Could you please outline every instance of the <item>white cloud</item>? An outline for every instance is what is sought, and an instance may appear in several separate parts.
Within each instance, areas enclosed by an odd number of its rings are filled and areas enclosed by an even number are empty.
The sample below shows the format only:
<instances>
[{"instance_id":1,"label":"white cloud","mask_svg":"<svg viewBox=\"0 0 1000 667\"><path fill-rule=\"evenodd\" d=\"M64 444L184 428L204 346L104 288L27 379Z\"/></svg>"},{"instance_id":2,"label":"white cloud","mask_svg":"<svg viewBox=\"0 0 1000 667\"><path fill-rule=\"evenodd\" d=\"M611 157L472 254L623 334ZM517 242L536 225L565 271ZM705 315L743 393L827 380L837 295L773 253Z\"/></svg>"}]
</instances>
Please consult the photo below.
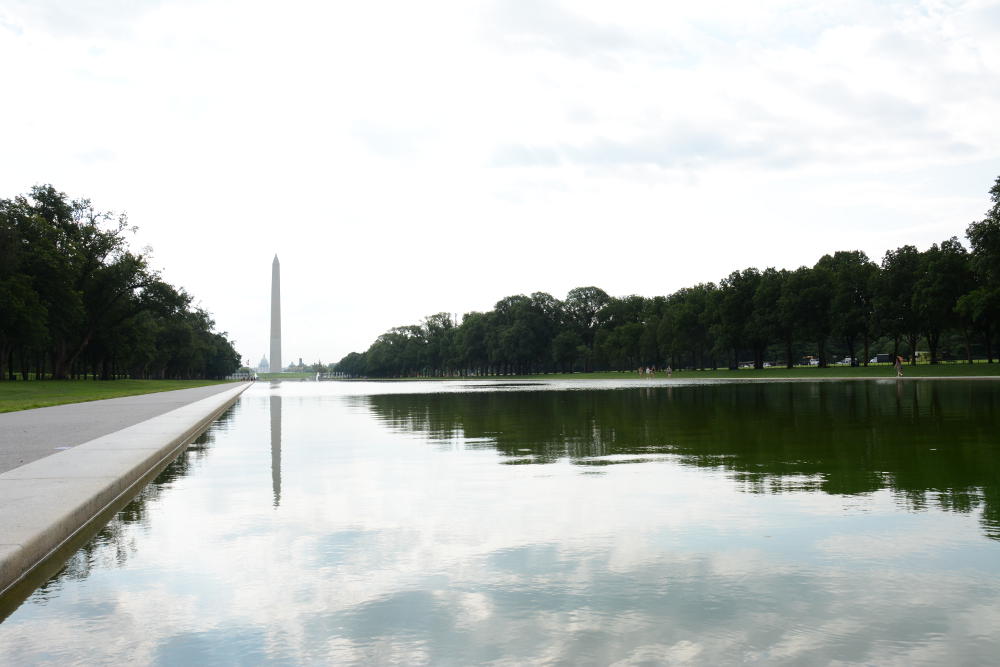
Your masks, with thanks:
<instances>
[{"instance_id":1,"label":"white cloud","mask_svg":"<svg viewBox=\"0 0 1000 667\"><path fill-rule=\"evenodd\" d=\"M9 129L0 174L0 195L12 196L41 181L128 213L169 278L196 294L254 363L266 349L269 261L276 251L283 264L285 357L330 361L367 344L385 329L435 312L485 309L507 294L544 290L561 297L573 286L597 284L614 293L661 294L750 265L794 267L837 249L860 248L875 257L902 243L928 244L958 233L985 209L987 188L1000 171L1000 48L995 37L1000 11L993 2L701 3L495 2L373 3L94 2L11 2L0 8L0 60L13 101L0 106L0 121Z\"/></svg>"}]
</instances>

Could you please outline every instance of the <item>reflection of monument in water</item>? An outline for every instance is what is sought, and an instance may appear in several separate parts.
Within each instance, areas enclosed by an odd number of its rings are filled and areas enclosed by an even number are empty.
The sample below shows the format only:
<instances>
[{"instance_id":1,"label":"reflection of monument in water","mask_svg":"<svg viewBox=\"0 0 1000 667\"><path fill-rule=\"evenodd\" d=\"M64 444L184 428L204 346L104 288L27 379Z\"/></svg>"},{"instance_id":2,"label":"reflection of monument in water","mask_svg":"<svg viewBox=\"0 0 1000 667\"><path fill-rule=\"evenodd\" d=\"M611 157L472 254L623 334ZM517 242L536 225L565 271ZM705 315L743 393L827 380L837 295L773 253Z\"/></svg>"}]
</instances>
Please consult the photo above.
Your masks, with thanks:
<instances>
[{"instance_id":1,"label":"reflection of monument in water","mask_svg":"<svg viewBox=\"0 0 1000 667\"><path fill-rule=\"evenodd\" d=\"M281 489L281 422L282 400L280 395L272 393L269 400L270 424L271 464L273 504L276 508L280 505ZM275 382L272 386L272 392L281 386Z\"/></svg>"},{"instance_id":2,"label":"reflection of monument in water","mask_svg":"<svg viewBox=\"0 0 1000 667\"><path fill-rule=\"evenodd\" d=\"M270 371L278 373L283 370L281 358L281 318L280 295L280 264L276 254L272 263L271 305L270 336L270 356L269 365ZM280 505L281 491L281 396L272 392L269 403L270 414L271 460L273 503L276 508ZM273 392L280 388L280 384L275 382L270 386Z\"/></svg>"},{"instance_id":3,"label":"reflection of monument in water","mask_svg":"<svg viewBox=\"0 0 1000 667\"><path fill-rule=\"evenodd\" d=\"M270 333L270 350L269 367L271 372L280 373L283 369L281 354L281 318L280 295L280 265L276 254L272 263L271 308Z\"/></svg>"}]
</instances>

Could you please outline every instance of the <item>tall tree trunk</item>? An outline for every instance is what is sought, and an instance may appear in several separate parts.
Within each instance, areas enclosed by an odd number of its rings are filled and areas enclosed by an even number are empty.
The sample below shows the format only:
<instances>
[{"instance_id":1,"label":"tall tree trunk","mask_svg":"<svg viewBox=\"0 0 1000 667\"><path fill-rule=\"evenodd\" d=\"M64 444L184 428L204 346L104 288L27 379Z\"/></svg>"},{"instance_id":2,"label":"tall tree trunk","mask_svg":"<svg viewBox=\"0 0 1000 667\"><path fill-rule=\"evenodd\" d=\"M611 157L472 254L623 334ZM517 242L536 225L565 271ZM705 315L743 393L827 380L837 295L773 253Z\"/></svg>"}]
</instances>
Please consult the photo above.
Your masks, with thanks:
<instances>
[{"instance_id":1,"label":"tall tree trunk","mask_svg":"<svg viewBox=\"0 0 1000 667\"><path fill-rule=\"evenodd\" d=\"M52 351L52 359L53 379L67 379L70 370L68 360L67 347L65 341L58 341L55 345Z\"/></svg>"},{"instance_id":2,"label":"tall tree trunk","mask_svg":"<svg viewBox=\"0 0 1000 667\"><path fill-rule=\"evenodd\" d=\"M913 333L907 335L907 342L910 348L910 365L916 365L916 348L919 338L919 334L911 334Z\"/></svg>"},{"instance_id":3,"label":"tall tree trunk","mask_svg":"<svg viewBox=\"0 0 1000 667\"><path fill-rule=\"evenodd\" d=\"M937 353L938 344L939 342L940 332L933 332L926 335L927 340L930 353L930 364L938 364Z\"/></svg>"},{"instance_id":4,"label":"tall tree trunk","mask_svg":"<svg viewBox=\"0 0 1000 667\"><path fill-rule=\"evenodd\" d=\"M985 346L987 358L987 362L991 364L993 363L992 345L992 330L991 323L987 321L984 328L985 332Z\"/></svg>"},{"instance_id":5,"label":"tall tree trunk","mask_svg":"<svg viewBox=\"0 0 1000 667\"><path fill-rule=\"evenodd\" d=\"M991 328L988 323L986 326L986 363L991 364L993 363L993 331L992 333Z\"/></svg>"}]
</instances>

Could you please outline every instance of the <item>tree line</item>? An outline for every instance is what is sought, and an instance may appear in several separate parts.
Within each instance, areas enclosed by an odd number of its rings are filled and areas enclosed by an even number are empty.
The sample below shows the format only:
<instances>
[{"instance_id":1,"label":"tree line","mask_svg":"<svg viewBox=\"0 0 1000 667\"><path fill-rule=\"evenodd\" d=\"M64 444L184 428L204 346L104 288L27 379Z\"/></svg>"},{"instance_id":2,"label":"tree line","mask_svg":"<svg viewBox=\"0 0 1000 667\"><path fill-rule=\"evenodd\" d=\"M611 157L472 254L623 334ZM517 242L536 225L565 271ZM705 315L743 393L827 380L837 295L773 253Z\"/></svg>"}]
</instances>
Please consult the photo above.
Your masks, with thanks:
<instances>
[{"instance_id":1,"label":"tree line","mask_svg":"<svg viewBox=\"0 0 1000 667\"><path fill-rule=\"evenodd\" d=\"M135 231L125 216L95 209L89 200L70 200L50 185L33 186L29 194L0 200L0 379L95 378L175 379L224 378L240 366L240 359L226 333L214 332L215 323L208 312L192 304L193 299L185 290L166 283L149 265L147 252L134 253L128 246L126 235Z\"/></svg>"},{"instance_id":2,"label":"tree line","mask_svg":"<svg viewBox=\"0 0 1000 667\"><path fill-rule=\"evenodd\" d=\"M418 324L396 327L379 336L365 352L352 352L339 361L334 369L352 376L384 377L493 375L604 370L634 370L639 367L706 368L777 365L794 366L806 359L822 368L841 355L854 365L866 364L878 353L902 356L915 364L919 354L930 360L984 358L992 364L1000 311L1000 176L990 190L992 205L983 220L972 222L966 230L969 250L954 236L921 251L909 244L886 252L878 264L856 249L825 255L813 265L790 270L748 268L732 272L722 280L685 287L669 295L612 297L598 287L576 287L562 301L545 292L504 297L489 312L469 312L459 321L448 312L428 316Z\"/></svg>"}]
</instances>

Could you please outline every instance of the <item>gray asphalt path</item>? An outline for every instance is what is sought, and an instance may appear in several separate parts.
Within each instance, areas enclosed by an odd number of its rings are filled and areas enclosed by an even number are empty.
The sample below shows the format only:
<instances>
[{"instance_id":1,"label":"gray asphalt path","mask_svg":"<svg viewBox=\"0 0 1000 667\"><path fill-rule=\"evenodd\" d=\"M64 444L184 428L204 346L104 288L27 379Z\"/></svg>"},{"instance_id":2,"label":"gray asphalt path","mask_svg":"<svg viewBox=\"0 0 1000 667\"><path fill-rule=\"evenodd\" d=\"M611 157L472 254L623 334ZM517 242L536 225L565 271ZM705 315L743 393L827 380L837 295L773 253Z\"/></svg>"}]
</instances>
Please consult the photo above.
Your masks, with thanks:
<instances>
[{"instance_id":1,"label":"gray asphalt path","mask_svg":"<svg viewBox=\"0 0 1000 667\"><path fill-rule=\"evenodd\" d=\"M0 474L20 466L160 415L193 402L232 388L235 383L223 383L217 385L41 408L0 414Z\"/></svg>"}]
</instances>

